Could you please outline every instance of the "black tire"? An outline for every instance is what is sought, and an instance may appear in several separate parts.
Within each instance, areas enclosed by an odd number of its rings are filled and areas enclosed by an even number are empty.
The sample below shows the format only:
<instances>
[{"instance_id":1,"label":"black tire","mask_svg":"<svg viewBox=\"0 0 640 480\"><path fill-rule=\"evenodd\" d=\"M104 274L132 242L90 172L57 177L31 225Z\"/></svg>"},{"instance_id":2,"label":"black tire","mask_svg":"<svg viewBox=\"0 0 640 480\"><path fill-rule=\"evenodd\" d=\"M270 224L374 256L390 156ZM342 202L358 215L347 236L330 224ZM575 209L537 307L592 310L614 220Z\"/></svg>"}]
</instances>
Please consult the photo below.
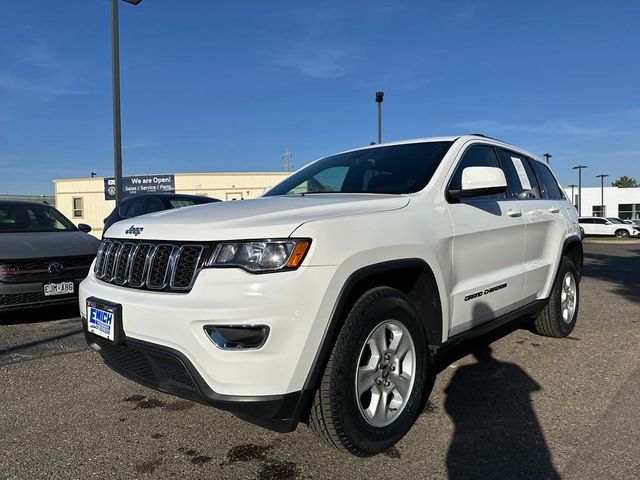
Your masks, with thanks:
<instances>
[{"instance_id":1,"label":"black tire","mask_svg":"<svg viewBox=\"0 0 640 480\"><path fill-rule=\"evenodd\" d=\"M616 230L615 235L616 237L621 238L627 238L630 236L628 231L623 229L618 229L620 230Z\"/></svg>"},{"instance_id":2,"label":"black tire","mask_svg":"<svg viewBox=\"0 0 640 480\"><path fill-rule=\"evenodd\" d=\"M386 287L377 287L366 292L358 299L350 311L341 329L329 359L311 408L309 425L320 439L344 452L360 456L371 456L387 450L400 440L410 429L421 411L424 403L428 378L428 345L422 322L408 298L398 290ZM388 426L376 427L368 423L360 409L361 398L356 393L356 375L364 345L370 334L386 320L401 323L409 333L415 350L415 367L413 385L406 402Z\"/></svg>"},{"instance_id":3,"label":"black tire","mask_svg":"<svg viewBox=\"0 0 640 480\"><path fill-rule=\"evenodd\" d=\"M579 308L579 281L580 277L572 261L568 257L563 257L549 298L544 308L540 311L535 320L534 324L534 328L537 333L544 336L560 338L568 336L574 330ZM572 275L575 286L575 306L572 317L567 320L563 317L562 301L563 284L567 275Z\"/></svg>"}]
</instances>

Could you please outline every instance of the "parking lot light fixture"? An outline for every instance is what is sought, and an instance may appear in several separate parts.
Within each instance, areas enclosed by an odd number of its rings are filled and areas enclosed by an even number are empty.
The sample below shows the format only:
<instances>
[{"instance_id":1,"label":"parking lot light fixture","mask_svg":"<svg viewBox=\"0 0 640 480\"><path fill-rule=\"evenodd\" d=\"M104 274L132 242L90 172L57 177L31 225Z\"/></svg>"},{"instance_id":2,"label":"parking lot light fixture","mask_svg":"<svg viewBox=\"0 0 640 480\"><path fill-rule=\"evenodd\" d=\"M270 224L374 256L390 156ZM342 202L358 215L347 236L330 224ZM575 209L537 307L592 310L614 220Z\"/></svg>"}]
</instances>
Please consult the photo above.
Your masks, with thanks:
<instances>
[{"instance_id":1,"label":"parking lot light fixture","mask_svg":"<svg viewBox=\"0 0 640 480\"><path fill-rule=\"evenodd\" d=\"M549 161L552 156L550 153L546 153L542 155L545 157L547 165L549 165Z\"/></svg>"},{"instance_id":2,"label":"parking lot light fixture","mask_svg":"<svg viewBox=\"0 0 640 480\"><path fill-rule=\"evenodd\" d=\"M111 38L112 60L112 80L113 114L114 155L115 199L117 204L122 198L122 160L121 137L120 87L119 45L118 0L110 0L111 14ZM122 0L133 5L138 5L142 0Z\"/></svg>"},{"instance_id":3,"label":"parking lot light fixture","mask_svg":"<svg viewBox=\"0 0 640 480\"><path fill-rule=\"evenodd\" d=\"M376 92L376 99L378 115L378 144L382 143L382 104L384 96L384 92L380 91Z\"/></svg>"},{"instance_id":4,"label":"parking lot light fixture","mask_svg":"<svg viewBox=\"0 0 640 480\"><path fill-rule=\"evenodd\" d=\"M600 213L602 217L605 217L603 196L604 188L603 181L604 183L604 178L609 177L609 175L607 174L600 174L595 176L597 177L595 178L600 178L601 184L601 204Z\"/></svg>"},{"instance_id":5,"label":"parking lot light fixture","mask_svg":"<svg viewBox=\"0 0 640 480\"><path fill-rule=\"evenodd\" d=\"M578 215L580 216L582 215L581 210L582 197L581 192L582 183L581 180L581 170L588 167L584 165L579 165L572 168L575 170L578 169Z\"/></svg>"}]
</instances>

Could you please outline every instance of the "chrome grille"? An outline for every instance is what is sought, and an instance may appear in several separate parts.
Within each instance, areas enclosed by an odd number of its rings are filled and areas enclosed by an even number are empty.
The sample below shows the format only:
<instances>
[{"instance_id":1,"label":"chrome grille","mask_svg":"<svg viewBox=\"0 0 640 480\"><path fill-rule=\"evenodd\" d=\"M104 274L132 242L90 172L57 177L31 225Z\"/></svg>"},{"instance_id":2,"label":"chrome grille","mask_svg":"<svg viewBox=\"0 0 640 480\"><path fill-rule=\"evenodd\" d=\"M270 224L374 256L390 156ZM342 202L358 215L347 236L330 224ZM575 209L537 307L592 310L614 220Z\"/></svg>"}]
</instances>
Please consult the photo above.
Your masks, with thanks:
<instances>
[{"instance_id":1,"label":"chrome grille","mask_svg":"<svg viewBox=\"0 0 640 480\"><path fill-rule=\"evenodd\" d=\"M137 242L107 239L100 246L94 269L94 273L97 278L105 282L127 287L157 290L186 292L192 288L196 276L204 261L207 247L203 245L164 243Z\"/></svg>"}]
</instances>

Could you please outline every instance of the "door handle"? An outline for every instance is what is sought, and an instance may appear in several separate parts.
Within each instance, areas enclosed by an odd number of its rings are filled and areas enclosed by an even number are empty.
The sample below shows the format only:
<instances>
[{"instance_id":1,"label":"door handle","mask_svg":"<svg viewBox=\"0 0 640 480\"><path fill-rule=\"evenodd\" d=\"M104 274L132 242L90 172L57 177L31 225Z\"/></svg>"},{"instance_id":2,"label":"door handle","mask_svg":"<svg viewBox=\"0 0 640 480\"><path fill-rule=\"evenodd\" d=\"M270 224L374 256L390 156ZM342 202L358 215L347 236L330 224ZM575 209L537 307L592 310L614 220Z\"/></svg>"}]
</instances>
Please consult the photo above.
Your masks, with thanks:
<instances>
[{"instance_id":1,"label":"door handle","mask_svg":"<svg viewBox=\"0 0 640 480\"><path fill-rule=\"evenodd\" d=\"M556 207L552 207L547 210L551 213L559 213L560 211L560 209Z\"/></svg>"},{"instance_id":2,"label":"door handle","mask_svg":"<svg viewBox=\"0 0 640 480\"><path fill-rule=\"evenodd\" d=\"M521 211L523 210L516 210L510 209L507 211L507 215L511 217L521 217L523 212Z\"/></svg>"}]
</instances>

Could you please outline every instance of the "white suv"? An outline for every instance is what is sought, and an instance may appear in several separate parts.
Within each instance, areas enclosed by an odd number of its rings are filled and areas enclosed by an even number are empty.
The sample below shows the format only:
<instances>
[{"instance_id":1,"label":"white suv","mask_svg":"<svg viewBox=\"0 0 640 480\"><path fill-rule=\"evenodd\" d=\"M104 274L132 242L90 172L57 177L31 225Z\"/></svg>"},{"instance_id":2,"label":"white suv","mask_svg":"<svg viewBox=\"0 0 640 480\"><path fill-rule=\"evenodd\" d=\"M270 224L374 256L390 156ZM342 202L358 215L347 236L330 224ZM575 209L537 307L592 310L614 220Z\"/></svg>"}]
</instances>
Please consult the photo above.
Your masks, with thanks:
<instances>
[{"instance_id":1,"label":"white suv","mask_svg":"<svg viewBox=\"0 0 640 480\"><path fill-rule=\"evenodd\" d=\"M621 220L613 217L604 218L602 217L579 217L578 221L583 230L585 235L604 236L613 236L621 238L636 237L640 235L640 232L636 226L627 224Z\"/></svg>"},{"instance_id":2,"label":"white suv","mask_svg":"<svg viewBox=\"0 0 640 480\"><path fill-rule=\"evenodd\" d=\"M411 140L368 147L323 158L304 167L258 199L205 205L158 213L115 224L107 232L91 273L80 287L80 305L88 343L99 352L110 367L141 384L228 410L253 422L281 432L294 430L300 421L310 424L320 438L344 451L363 456L385 451L406 434L422 409L428 395L435 362L448 346L526 314L535 314L535 330L546 336L565 337L576 323L582 250L577 214L547 166L521 149L481 135Z\"/></svg>"}]
</instances>

